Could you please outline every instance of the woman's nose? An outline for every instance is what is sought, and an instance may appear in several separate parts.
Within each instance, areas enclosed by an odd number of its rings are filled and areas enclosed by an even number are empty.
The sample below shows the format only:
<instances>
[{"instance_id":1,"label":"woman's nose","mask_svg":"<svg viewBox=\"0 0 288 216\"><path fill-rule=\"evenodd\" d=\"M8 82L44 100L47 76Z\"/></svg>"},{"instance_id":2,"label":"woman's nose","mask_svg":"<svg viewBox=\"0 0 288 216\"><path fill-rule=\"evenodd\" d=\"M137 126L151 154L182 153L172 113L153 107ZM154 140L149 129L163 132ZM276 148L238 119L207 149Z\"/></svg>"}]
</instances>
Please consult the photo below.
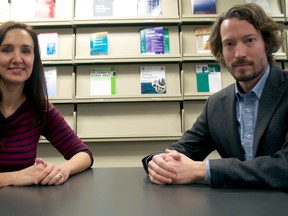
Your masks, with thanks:
<instances>
[{"instance_id":1,"label":"woman's nose","mask_svg":"<svg viewBox=\"0 0 288 216\"><path fill-rule=\"evenodd\" d=\"M12 58L12 62L15 63L21 62L22 60L21 53L17 51L16 51L14 52L13 53Z\"/></svg>"}]
</instances>

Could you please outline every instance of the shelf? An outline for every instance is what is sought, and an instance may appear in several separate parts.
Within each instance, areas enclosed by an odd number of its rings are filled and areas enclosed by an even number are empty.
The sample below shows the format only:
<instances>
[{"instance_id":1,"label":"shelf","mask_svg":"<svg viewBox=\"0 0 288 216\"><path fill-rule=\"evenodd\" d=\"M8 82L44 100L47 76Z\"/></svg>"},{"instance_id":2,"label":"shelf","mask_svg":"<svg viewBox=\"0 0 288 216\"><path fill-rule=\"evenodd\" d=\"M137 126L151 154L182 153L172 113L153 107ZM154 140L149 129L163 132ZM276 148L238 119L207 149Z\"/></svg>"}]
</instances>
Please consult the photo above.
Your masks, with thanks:
<instances>
[{"instance_id":1,"label":"shelf","mask_svg":"<svg viewBox=\"0 0 288 216\"><path fill-rule=\"evenodd\" d=\"M198 22L196 23L203 22L214 22L220 14L224 13L226 11L230 8L235 5L240 5L245 3L245 0L235 0L231 1L223 0L217 0L216 3L216 14L207 14L203 15L199 14L192 14L192 11L191 0L180 0L181 20L181 22L185 23L186 22ZM271 16L274 21L281 22L285 22L286 20L285 14L286 8L287 3L283 1L285 0L268 0L270 10L267 14Z\"/></svg>"},{"instance_id":2,"label":"shelf","mask_svg":"<svg viewBox=\"0 0 288 216\"><path fill-rule=\"evenodd\" d=\"M80 56L75 56L75 58L73 61L74 64L84 64L90 63L88 64L95 63L126 63L147 62L181 62L182 58L180 54L176 55L163 54L159 55L139 55L119 56L108 55L106 56Z\"/></svg>"},{"instance_id":3,"label":"shelf","mask_svg":"<svg viewBox=\"0 0 288 216\"><path fill-rule=\"evenodd\" d=\"M182 136L181 132L180 134L175 134L174 136L170 134L166 136L148 136L148 134L145 138L145 136L136 136L118 137L120 136L114 137L98 137L94 138L80 137L83 141L87 143L102 142L121 142L142 141L177 141Z\"/></svg>"},{"instance_id":4,"label":"shelf","mask_svg":"<svg viewBox=\"0 0 288 216\"><path fill-rule=\"evenodd\" d=\"M121 1L120 5L114 6L117 7L118 13L112 6L111 10L113 15L99 16L95 16L93 12L93 1L89 0L86 0L86 4L82 4L82 0L75 0L75 4L74 25L78 26L83 25L103 25L126 24L145 24L145 23L149 24L158 23L176 23L176 24L180 23L180 18L178 9L179 7L178 0L161 0L162 11L162 15L157 15L147 16L137 15L137 5L133 5L136 7L132 8L125 13L128 8L134 6L130 5L124 5L132 2ZM134 10L132 9L136 9L133 15L131 15ZM136 3L137 4L137 1L133 1ZM82 12L85 11L85 13Z\"/></svg>"},{"instance_id":5,"label":"shelf","mask_svg":"<svg viewBox=\"0 0 288 216\"><path fill-rule=\"evenodd\" d=\"M214 92L198 92L195 65L215 62L215 57L210 53L198 53L195 38L195 28L211 26L220 14L237 4L243 4L246 0L235 0L231 1L217 0L216 14L196 15L192 14L191 0L162 0L162 16L93 16L93 0L57 0L57 11L54 19L35 19L27 17L20 20L34 27L37 33L58 32L58 57L43 57L42 61L45 67L57 67L57 96L49 97L49 101L54 104L65 118L68 123L82 140L89 143L112 142L170 141L179 139L184 131L190 128L202 110L205 102ZM146 55L140 54L140 29L159 26L169 28L169 38L170 52L158 55ZM116 95L95 96L90 95L90 72L92 67L102 67L103 65L115 67L116 75ZM165 94L141 94L140 69L142 65L165 66L167 88ZM109 55L90 55L90 34L103 31L108 32L109 42ZM288 0L268 0L271 6L271 16L276 22L288 22ZM273 54L279 65L283 62L287 70L287 29L284 36L285 40L283 46L279 51ZM234 77L221 65L221 83L223 88L235 82ZM49 141L41 139L41 144ZM81 8L84 12L79 14ZM78 4L79 8L73 4Z\"/></svg>"},{"instance_id":6,"label":"shelf","mask_svg":"<svg viewBox=\"0 0 288 216\"><path fill-rule=\"evenodd\" d=\"M136 103L116 103L82 104L78 104L77 109L77 132L79 137L83 138L121 138L126 139L130 137L134 139L138 137L142 140L143 138L156 137L169 138L181 135L181 127L179 107L179 102L138 102Z\"/></svg>"},{"instance_id":7,"label":"shelf","mask_svg":"<svg viewBox=\"0 0 288 216\"><path fill-rule=\"evenodd\" d=\"M81 27L77 28L76 37L76 46L74 62L77 63L83 63L85 62L90 63L121 62L142 62L149 61L153 62L168 61L175 61L180 62L182 58L180 52L178 26L167 26L169 33L170 53L165 54L153 55L140 55L140 30L147 27L141 26L134 27L128 26L130 27L89 27L83 28ZM90 55L90 35L97 32L108 32L108 55Z\"/></svg>"}]
</instances>

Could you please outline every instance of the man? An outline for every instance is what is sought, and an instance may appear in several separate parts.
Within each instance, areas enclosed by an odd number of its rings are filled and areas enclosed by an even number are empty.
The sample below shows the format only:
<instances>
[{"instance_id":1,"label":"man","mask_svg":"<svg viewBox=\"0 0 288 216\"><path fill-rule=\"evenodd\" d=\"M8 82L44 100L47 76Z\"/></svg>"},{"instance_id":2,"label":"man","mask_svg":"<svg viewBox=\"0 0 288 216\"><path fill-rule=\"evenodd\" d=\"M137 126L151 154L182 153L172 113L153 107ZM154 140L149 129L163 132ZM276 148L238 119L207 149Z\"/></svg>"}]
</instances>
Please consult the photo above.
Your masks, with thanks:
<instances>
[{"instance_id":1,"label":"man","mask_svg":"<svg viewBox=\"0 0 288 216\"><path fill-rule=\"evenodd\" d=\"M187 130L179 141L169 146L164 152L150 155L141 160L145 169L151 181L156 184L185 184L200 181L205 181L213 187L242 187L288 189L288 73L274 66L272 54L280 48L282 41L280 34L283 30L281 25L275 22L265 14L261 7L254 4L246 4L233 7L219 17L213 25L210 40L211 50L217 61L223 64L235 79L236 83L214 94L207 100L203 110L191 129ZM216 149L221 158L203 161L209 153Z\"/></svg>"}]
</instances>

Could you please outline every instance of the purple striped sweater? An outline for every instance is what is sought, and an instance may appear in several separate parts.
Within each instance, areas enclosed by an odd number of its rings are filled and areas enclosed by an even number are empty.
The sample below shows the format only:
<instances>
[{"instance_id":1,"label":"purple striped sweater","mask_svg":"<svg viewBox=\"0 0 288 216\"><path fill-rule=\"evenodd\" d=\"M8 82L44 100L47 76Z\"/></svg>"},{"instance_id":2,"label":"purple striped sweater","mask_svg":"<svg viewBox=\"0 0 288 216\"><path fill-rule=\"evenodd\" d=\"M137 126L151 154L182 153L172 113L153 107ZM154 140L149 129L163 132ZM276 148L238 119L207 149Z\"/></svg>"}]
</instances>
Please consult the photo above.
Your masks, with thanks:
<instances>
[{"instance_id":1,"label":"purple striped sweater","mask_svg":"<svg viewBox=\"0 0 288 216\"><path fill-rule=\"evenodd\" d=\"M39 139L42 134L66 159L69 160L74 155L79 152L86 152L91 156L91 167L93 162L92 152L89 149L74 132L64 119L60 113L52 104L47 114L44 124L33 126L32 121L34 117L32 113L30 104L26 100L16 111L16 112L7 118L4 118L0 112L0 119L2 127L0 128L1 132L0 141L0 172L3 172L19 170L25 168L34 164L36 156Z\"/></svg>"}]
</instances>

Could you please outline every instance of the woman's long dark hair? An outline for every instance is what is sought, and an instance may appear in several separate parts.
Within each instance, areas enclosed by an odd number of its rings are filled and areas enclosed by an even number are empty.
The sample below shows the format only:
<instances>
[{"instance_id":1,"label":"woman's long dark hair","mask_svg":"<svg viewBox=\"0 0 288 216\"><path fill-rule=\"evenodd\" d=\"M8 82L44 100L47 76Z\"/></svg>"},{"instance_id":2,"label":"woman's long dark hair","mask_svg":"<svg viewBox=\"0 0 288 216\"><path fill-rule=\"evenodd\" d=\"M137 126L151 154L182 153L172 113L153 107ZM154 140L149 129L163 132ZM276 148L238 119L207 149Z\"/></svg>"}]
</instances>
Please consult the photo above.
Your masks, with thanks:
<instances>
[{"instance_id":1,"label":"woman's long dark hair","mask_svg":"<svg viewBox=\"0 0 288 216\"><path fill-rule=\"evenodd\" d=\"M46 82L44 73L44 69L41 61L39 45L37 33L29 26L21 22L8 21L0 25L0 45L1 45L7 33L8 32L13 29L22 29L29 33L32 38L34 45L34 60L32 72L31 76L26 80L23 91L28 101L31 105L33 114L35 117L35 124L40 123L48 109L49 104L48 103L48 98ZM2 101L2 93L0 87L0 104Z\"/></svg>"},{"instance_id":2,"label":"woman's long dark hair","mask_svg":"<svg viewBox=\"0 0 288 216\"><path fill-rule=\"evenodd\" d=\"M225 61L223 56L222 43L220 31L221 25L224 20L233 18L237 18L241 20L245 20L255 27L255 29L261 32L263 39L265 43L265 48L268 61L271 65L274 62L272 54L277 51L281 46L283 42L282 34L283 30L283 25L274 21L269 17L267 16L262 8L256 4L250 3L251 4L238 5L233 7L226 12L219 16L213 25L212 30L209 41L210 41L211 52L215 57L217 61L225 65Z\"/></svg>"}]
</instances>

